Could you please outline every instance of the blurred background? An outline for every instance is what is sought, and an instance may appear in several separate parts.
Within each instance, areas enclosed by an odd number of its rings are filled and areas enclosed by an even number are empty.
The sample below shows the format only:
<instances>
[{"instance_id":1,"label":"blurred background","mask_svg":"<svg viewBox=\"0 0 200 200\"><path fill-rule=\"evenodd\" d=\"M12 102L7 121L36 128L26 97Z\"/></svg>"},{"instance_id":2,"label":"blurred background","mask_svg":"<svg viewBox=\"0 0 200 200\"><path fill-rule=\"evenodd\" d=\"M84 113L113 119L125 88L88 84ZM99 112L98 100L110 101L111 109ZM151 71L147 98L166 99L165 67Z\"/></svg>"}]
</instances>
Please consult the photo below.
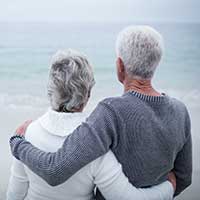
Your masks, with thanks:
<instances>
[{"instance_id":1,"label":"blurred background","mask_svg":"<svg viewBox=\"0 0 200 200\"><path fill-rule=\"evenodd\" d=\"M94 68L96 83L87 109L89 113L103 97L122 95L123 91L123 87L118 83L115 73L115 42L118 32L127 25L143 24L150 25L157 29L163 35L165 42L165 52L164 57L158 69L154 79L154 84L159 90L177 98L184 102L187 106L191 115L192 125L194 170L192 186L180 195L177 199L182 200L200 200L200 194L199 190L200 176L200 137L199 133L200 127L200 52L200 1L196 0L170 0L166 1L158 0L103 0L99 1L91 0L61 0L57 1L21 0L8 0L6 1L0 0L0 200L5 200L6 189L9 178L11 160L11 156L8 143L10 135L13 133L17 126L27 119L35 119L43 113L49 106L46 96L46 86L48 74L49 64L51 57L57 50L62 49L73 48L81 51L86 54L93 65Z\"/></svg>"}]
</instances>

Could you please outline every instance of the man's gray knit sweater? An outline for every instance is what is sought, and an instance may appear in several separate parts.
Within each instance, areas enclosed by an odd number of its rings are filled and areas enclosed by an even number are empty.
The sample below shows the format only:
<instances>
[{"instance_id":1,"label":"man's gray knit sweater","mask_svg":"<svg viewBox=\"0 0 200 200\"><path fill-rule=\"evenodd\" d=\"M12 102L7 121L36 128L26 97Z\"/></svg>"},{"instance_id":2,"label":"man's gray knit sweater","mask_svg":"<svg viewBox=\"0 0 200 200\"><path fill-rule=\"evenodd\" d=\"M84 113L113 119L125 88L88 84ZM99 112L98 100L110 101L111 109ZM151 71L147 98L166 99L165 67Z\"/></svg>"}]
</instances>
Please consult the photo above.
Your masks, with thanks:
<instances>
[{"instance_id":1,"label":"man's gray knit sweater","mask_svg":"<svg viewBox=\"0 0 200 200\"><path fill-rule=\"evenodd\" d=\"M124 171L131 183L138 187L146 187L160 183L166 180L169 171L174 170L177 178L177 186L176 195L178 194L191 184L192 164L192 151L190 125L190 119L186 108L183 103L166 95L160 96L149 96L134 92L128 92L120 97L108 98L100 102L93 112L84 123L77 128L71 135L67 137L62 147L56 153L46 153L36 148L28 142L22 137L15 136L11 138L10 143L12 152L14 156L25 164L34 172L48 182L50 185L55 186L64 182L81 168L98 157L104 154L110 149L114 152L118 160L122 165Z\"/></svg>"}]
</instances>

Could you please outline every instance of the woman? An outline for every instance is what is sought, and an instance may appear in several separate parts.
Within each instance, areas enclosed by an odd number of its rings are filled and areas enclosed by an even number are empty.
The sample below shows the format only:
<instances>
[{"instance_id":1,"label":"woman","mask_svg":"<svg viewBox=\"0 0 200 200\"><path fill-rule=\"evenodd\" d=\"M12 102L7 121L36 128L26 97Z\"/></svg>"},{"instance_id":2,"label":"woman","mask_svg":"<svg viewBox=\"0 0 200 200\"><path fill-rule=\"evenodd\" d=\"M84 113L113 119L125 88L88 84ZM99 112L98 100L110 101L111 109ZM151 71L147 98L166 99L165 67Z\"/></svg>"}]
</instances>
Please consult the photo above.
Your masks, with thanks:
<instances>
[{"instance_id":1,"label":"woman","mask_svg":"<svg viewBox=\"0 0 200 200\"><path fill-rule=\"evenodd\" d=\"M94 194L95 186L97 186L106 199L111 199L115 200L122 199L137 199L162 200L172 199L173 193L173 188L171 183L167 181L157 186L146 189L137 189L129 183L127 178L123 173L121 165L116 159L113 153L110 151L84 167L64 183L56 187L49 186L47 183L35 174L19 161L14 158L7 195L7 200L52 200L87 200L94 199ZM48 87L48 96L50 101L51 107L45 114L31 124L28 128L26 134L26 140L30 142L37 147L47 152L54 152L61 147L66 137L68 137L72 131L84 121L87 116L83 111L89 99L91 90L94 84L94 79L91 66L84 55L72 50L58 52L53 58L50 71Z\"/></svg>"}]
</instances>

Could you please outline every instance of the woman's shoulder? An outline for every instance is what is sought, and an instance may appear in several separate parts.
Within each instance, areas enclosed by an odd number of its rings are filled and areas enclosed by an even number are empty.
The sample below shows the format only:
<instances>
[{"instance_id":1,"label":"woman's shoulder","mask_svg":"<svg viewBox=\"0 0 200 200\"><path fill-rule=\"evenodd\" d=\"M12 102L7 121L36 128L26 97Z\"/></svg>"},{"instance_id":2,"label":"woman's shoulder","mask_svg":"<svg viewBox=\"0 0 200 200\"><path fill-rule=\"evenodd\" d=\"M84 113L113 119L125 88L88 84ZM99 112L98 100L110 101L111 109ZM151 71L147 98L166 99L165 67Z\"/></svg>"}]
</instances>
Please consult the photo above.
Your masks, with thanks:
<instances>
[{"instance_id":1,"label":"woman's shoulder","mask_svg":"<svg viewBox=\"0 0 200 200\"><path fill-rule=\"evenodd\" d=\"M27 141L31 141L33 138L37 138L39 136L37 135L41 133L41 127L38 119L36 120L34 120L28 127L25 134L25 138Z\"/></svg>"}]
</instances>

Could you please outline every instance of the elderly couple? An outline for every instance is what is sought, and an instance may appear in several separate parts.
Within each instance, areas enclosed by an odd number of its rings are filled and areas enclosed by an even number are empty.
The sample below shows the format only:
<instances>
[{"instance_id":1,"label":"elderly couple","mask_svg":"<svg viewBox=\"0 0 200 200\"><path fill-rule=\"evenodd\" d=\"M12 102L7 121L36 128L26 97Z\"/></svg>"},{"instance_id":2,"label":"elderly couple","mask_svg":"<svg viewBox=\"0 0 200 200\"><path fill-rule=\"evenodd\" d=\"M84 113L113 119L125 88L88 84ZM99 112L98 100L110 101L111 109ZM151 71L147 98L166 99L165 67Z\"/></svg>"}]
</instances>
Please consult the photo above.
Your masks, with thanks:
<instances>
[{"instance_id":1,"label":"elderly couple","mask_svg":"<svg viewBox=\"0 0 200 200\"><path fill-rule=\"evenodd\" d=\"M118 80L124 85L124 93L120 96L107 98L100 102L92 113L88 116L83 112L90 95L94 82L92 68L86 57L80 53L72 50L58 52L53 58L49 75L48 92L51 108L42 116L30 124L26 123L17 129L16 134L10 138L11 151L15 158L13 162L10 180L7 193L7 200L88 200L95 199L126 200L169 200L183 191L191 184L192 166L192 152L190 118L185 105L179 101L163 93L158 92L151 84L152 78L161 59L163 50L163 43L161 35L151 27L145 26L130 26L121 31L118 36L116 44L117 60L117 72Z\"/></svg>"}]
</instances>

